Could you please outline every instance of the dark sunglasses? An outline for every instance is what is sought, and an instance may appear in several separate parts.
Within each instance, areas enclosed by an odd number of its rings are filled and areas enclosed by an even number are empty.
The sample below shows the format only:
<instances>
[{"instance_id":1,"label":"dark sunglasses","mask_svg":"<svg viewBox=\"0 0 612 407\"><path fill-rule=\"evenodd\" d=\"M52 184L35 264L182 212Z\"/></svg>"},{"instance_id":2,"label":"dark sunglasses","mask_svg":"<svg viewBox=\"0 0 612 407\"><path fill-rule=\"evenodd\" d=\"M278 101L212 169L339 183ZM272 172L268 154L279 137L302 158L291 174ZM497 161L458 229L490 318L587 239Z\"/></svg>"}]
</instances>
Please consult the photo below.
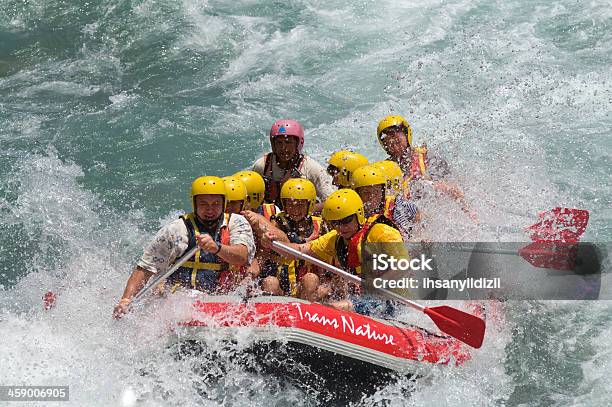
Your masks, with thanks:
<instances>
[{"instance_id":1,"label":"dark sunglasses","mask_svg":"<svg viewBox=\"0 0 612 407\"><path fill-rule=\"evenodd\" d=\"M396 133L397 131L401 131L405 133L406 131L405 127L402 125L395 125L397 126L393 126L385 128L382 132L383 135L388 135Z\"/></svg>"},{"instance_id":2,"label":"dark sunglasses","mask_svg":"<svg viewBox=\"0 0 612 407\"><path fill-rule=\"evenodd\" d=\"M353 221L355 217L354 213L353 215L351 215L339 220L330 221L328 222L332 228L336 228L342 225L347 225Z\"/></svg>"},{"instance_id":3,"label":"dark sunglasses","mask_svg":"<svg viewBox=\"0 0 612 407\"><path fill-rule=\"evenodd\" d=\"M329 175L333 177L334 176L340 172L340 170L338 167L331 165L329 165L326 170L326 171Z\"/></svg>"}]
</instances>

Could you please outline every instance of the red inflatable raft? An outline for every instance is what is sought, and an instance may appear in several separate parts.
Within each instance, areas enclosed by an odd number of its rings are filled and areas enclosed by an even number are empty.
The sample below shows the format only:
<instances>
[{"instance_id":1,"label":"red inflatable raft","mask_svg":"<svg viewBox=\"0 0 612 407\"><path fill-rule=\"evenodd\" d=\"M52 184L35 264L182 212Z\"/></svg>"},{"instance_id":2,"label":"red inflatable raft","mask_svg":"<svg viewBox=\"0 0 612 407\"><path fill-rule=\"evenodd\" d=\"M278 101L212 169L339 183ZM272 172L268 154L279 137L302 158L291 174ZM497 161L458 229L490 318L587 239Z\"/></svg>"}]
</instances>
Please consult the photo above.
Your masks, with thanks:
<instances>
[{"instance_id":1,"label":"red inflatable raft","mask_svg":"<svg viewBox=\"0 0 612 407\"><path fill-rule=\"evenodd\" d=\"M250 327L252 334L271 337L265 333L272 331L273 336L281 336L288 342L301 343L365 361L401 372L411 372L416 364L428 363L461 365L465 361L470 359L470 354L465 345L451 337L434 333L419 327L406 325L400 322L385 320L339 310L320 304L287 297L261 297L251 298L247 302L238 297L224 296L211 296L194 301L195 314L192 320L179 323L181 337L185 339L197 339L211 330L218 333L225 328L233 328L227 331L230 336L238 327Z\"/></svg>"},{"instance_id":2,"label":"red inflatable raft","mask_svg":"<svg viewBox=\"0 0 612 407\"><path fill-rule=\"evenodd\" d=\"M192 318L179 323L175 330L175 339L182 343L196 344L200 346L213 336L231 341L246 334L255 343L247 352L256 356L264 371L302 385L306 384L310 389L333 389L333 397L341 401L357 400L400 376L418 375L428 366L441 364L450 367L458 367L471 358L468 347L456 339L396 321L380 319L338 310L328 306L292 298L274 296L245 299L229 296L203 296L193 302ZM295 366L306 366L306 369L291 369Z\"/></svg>"}]
</instances>

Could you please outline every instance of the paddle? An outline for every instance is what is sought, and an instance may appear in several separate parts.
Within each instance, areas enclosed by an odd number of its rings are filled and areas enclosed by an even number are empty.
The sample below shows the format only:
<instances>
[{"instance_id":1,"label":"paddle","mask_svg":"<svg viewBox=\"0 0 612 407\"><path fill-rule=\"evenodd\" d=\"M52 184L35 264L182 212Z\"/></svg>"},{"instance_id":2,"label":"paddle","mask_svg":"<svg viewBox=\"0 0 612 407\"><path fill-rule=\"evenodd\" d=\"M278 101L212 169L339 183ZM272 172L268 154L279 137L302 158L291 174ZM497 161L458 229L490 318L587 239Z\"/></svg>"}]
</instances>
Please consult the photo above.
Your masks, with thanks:
<instances>
[{"instance_id":1,"label":"paddle","mask_svg":"<svg viewBox=\"0 0 612 407\"><path fill-rule=\"evenodd\" d=\"M516 251L512 250L481 248L471 248L461 247L454 250L476 253L483 253L516 255L520 256L535 267L562 270L574 270L578 266L588 263L594 266L593 262L589 262L589 258L594 253L589 244L577 244L585 230L589 219L589 214L588 210L556 207L547 212L543 212L539 214L540 221L526 228L525 228L534 242Z\"/></svg>"},{"instance_id":2,"label":"paddle","mask_svg":"<svg viewBox=\"0 0 612 407\"><path fill-rule=\"evenodd\" d=\"M567 271L579 275L599 274L601 272L603 255L600 249L594 243L584 242L571 244L556 242L533 242L528 245L518 250L502 249L479 247L463 247L453 248L452 250L475 253L513 255L521 257L535 267L550 269Z\"/></svg>"},{"instance_id":3,"label":"paddle","mask_svg":"<svg viewBox=\"0 0 612 407\"><path fill-rule=\"evenodd\" d=\"M197 244L195 247L190 250L184 255L178 259L176 263L164 273L159 273L153 276L148 282L132 299L130 305L132 305L143 298L144 295L152 288L168 277L193 256L200 248Z\"/></svg>"},{"instance_id":4,"label":"paddle","mask_svg":"<svg viewBox=\"0 0 612 407\"><path fill-rule=\"evenodd\" d=\"M520 249L517 253L535 267L544 268L548 268L560 270L571 270L578 264L578 245L558 242L534 242Z\"/></svg>"},{"instance_id":5,"label":"paddle","mask_svg":"<svg viewBox=\"0 0 612 407\"><path fill-rule=\"evenodd\" d=\"M448 306L426 307L417 303L407 299L397 293L384 289L375 289L385 294L385 295L422 312L429 316L440 330L453 337L475 348L480 348L484 339L485 327L485 321L482 319L470 314ZM337 275L349 281L360 284L363 279L313 257L300 252L277 241L271 242L275 249L287 255L305 260Z\"/></svg>"},{"instance_id":6,"label":"paddle","mask_svg":"<svg viewBox=\"0 0 612 407\"><path fill-rule=\"evenodd\" d=\"M574 243L578 242L585 230L589 219L589 213L587 210L579 209L556 207L547 212L543 212L539 214L540 221L524 229L530 234L530 238L535 242L553 242Z\"/></svg>"},{"instance_id":7,"label":"paddle","mask_svg":"<svg viewBox=\"0 0 612 407\"><path fill-rule=\"evenodd\" d=\"M148 282L131 300L130 305L131 306L138 301L152 288L168 277L193 256L200 247L197 245L180 258L178 260L174 265L165 272L154 275ZM54 307L57 297L55 293L50 290L43 295L43 301L44 309L48 310Z\"/></svg>"},{"instance_id":8,"label":"paddle","mask_svg":"<svg viewBox=\"0 0 612 407\"><path fill-rule=\"evenodd\" d=\"M461 246L451 248L455 251L474 253L512 255L520 256L534 266L541 268L550 268L560 270L572 270L576 264L577 258L577 250L578 246L575 244L565 244L553 242L534 242L518 250L475 247L474 248Z\"/></svg>"}]
</instances>

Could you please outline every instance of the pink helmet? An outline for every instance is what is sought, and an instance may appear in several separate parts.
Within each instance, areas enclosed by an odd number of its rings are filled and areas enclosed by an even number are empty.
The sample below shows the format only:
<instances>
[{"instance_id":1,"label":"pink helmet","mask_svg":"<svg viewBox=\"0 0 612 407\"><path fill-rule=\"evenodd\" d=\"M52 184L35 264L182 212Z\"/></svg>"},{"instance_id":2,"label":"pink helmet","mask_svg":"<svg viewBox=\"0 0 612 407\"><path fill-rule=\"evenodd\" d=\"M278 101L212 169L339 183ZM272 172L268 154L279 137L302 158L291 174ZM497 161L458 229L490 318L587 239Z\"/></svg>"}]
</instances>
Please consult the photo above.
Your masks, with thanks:
<instances>
[{"instance_id":1,"label":"pink helmet","mask_svg":"<svg viewBox=\"0 0 612 407\"><path fill-rule=\"evenodd\" d=\"M273 144L274 137L281 136L293 136L298 138L298 152L301 153L304 143L304 132L303 128L300 123L294 120L288 119L282 119L274 122L270 130L270 143Z\"/></svg>"}]
</instances>

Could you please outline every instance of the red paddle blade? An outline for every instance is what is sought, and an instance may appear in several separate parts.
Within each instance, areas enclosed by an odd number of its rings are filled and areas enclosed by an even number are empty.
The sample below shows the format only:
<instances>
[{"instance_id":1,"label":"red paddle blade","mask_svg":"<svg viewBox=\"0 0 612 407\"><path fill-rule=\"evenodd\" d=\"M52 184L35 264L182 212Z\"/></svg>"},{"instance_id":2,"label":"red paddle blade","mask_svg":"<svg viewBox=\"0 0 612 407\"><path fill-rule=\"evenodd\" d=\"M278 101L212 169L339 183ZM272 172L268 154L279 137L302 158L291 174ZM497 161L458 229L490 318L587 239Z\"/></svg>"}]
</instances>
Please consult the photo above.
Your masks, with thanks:
<instances>
[{"instance_id":1,"label":"red paddle blade","mask_svg":"<svg viewBox=\"0 0 612 407\"><path fill-rule=\"evenodd\" d=\"M576 243L585 231L589 218L589 212L586 210L556 207L548 212L539 213L540 221L526 228L526 231L530 234L530 238L535 242L546 242L555 241L571 243Z\"/></svg>"},{"instance_id":2,"label":"red paddle blade","mask_svg":"<svg viewBox=\"0 0 612 407\"><path fill-rule=\"evenodd\" d=\"M484 335L486 326L484 320L471 314L459 310L448 306L438 306L436 307L427 307L422 311L430 317L439 329L445 333L475 348L480 348L484 339Z\"/></svg>"},{"instance_id":3,"label":"red paddle blade","mask_svg":"<svg viewBox=\"0 0 612 407\"><path fill-rule=\"evenodd\" d=\"M43 296L43 302L44 308L45 310L49 310L55 306L56 299L56 295L55 293L51 291L47 291Z\"/></svg>"},{"instance_id":4,"label":"red paddle blade","mask_svg":"<svg viewBox=\"0 0 612 407\"><path fill-rule=\"evenodd\" d=\"M578 254L578 245L558 242L534 242L522 248L517 253L535 267L562 270L573 270L576 266Z\"/></svg>"}]
</instances>

